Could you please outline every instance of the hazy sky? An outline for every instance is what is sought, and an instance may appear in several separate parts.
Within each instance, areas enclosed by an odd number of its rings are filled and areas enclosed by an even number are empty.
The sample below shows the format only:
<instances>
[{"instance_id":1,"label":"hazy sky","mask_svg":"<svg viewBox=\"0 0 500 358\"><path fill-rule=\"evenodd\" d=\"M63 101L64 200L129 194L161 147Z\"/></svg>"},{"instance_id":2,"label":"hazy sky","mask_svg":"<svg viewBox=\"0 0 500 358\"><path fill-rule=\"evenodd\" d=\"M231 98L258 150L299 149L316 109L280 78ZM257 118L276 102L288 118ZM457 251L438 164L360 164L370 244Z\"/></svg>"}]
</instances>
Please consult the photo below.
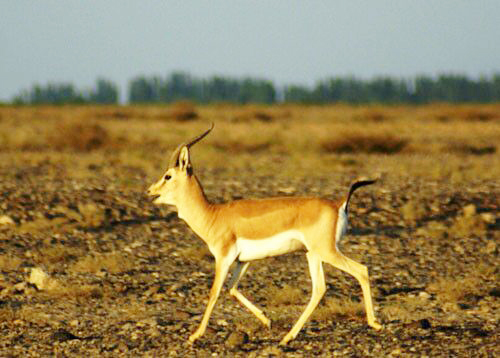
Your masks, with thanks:
<instances>
[{"instance_id":1,"label":"hazy sky","mask_svg":"<svg viewBox=\"0 0 500 358\"><path fill-rule=\"evenodd\" d=\"M475 77L500 72L500 0L482 1L465 0L323 1L263 1L213 0L209 1L109 0L54 0L48 1L0 0L0 100L5 100L36 83L72 82L79 88L90 87L100 75L121 85L122 97L130 78L139 75L166 75L178 69L202 77L218 74L240 77L247 75L271 79L278 84L292 83L309 85L320 79L332 76L354 75L364 78L383 75L412 77L417 74L460 73Z\"/></svg>"}]
</instances>

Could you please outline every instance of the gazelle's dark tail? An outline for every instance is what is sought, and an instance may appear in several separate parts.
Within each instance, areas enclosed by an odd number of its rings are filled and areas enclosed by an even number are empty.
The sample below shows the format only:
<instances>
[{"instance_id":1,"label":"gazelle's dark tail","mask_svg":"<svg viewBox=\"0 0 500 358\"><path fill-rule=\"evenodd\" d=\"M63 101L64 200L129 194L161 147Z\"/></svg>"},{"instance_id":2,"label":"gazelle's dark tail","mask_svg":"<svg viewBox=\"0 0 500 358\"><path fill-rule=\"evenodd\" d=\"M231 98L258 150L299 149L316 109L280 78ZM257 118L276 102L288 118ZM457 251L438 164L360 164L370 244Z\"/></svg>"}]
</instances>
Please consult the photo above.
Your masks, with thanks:
<instances>
[{"instance_id":1,"label":"gazelle's dark tail","mask_svg":"<svg viewBox=\"0 0 500 358\"><path fill-rule=\"evenodd\" d=\"M359 188L368 185L370 185L376 182L378 180L374 179L372 180L364 179L360 179L351 184L348 195L347 196L345 206L345 210L347 214L348 208L348 206L350 198L354 191Z\"/></svg>"}]
</instances>

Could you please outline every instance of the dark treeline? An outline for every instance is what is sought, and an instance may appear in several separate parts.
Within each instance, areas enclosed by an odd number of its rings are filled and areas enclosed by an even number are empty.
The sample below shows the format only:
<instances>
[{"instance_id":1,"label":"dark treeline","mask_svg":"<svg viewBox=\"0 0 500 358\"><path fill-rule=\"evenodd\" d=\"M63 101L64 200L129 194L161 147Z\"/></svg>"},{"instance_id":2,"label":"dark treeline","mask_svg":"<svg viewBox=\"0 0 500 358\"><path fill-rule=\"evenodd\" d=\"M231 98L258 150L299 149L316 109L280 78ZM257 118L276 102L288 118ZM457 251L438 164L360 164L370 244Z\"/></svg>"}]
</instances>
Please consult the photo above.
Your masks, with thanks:
<instances>
[{"instance_id":1,"label":"dark treeline","mask_svg":"<svg viewBox=\"0 0 500 358\"><path fill-rule=\"evenodd\" d=\"M147 77L137 77L130 82L128 98L130 103L168 103L179 100L188 99L200 103L224 102L239 103L243 104L251 102L256 103L272 104L276 102L276 91L275 87L271 81L250 78L238 79L216 76L209 79L201 79L195 78L185 73L176 72L164 79L157 77L145 78Z\"/></svg>"},{"instance_id":2,"label":"dark treeline","mask_svg":"<svg viewBox=\"0 0 500 358\"><path fill-rule=\"evenodd\" d=\"M370 80L363 80L352 77L344 78L333 78L318 82L314 88L309 88L302 86L287 86L284 90L284 98L285 102L308 103L333 103L340 102L352 104L380 103L385 104L422 104L434 102L445 102L458 103L471 102L486 103L500 101L500 73L488 78L482 78L478 80L473 80L461 75L442 75L436 78L420 76L410 80L395 79L388 77L381 77Z\"/></svg>"},{"instance_id":3,"label":"dark treeline","mask_svg":"<svg viewBox=\"0 0 500 358\"><path fill-rule=\"evenodd\" d=\"M13 104L88 104L92 103L99 104L115 104L119 102L119 91L117 86L110 81L103 79L98 79L94 89L87 91L77 90L72 84L66 83L51 83L45 86L36 85L30 90L25 90L13 98Z\"/></svg>"},{"instance_id":4,"label":"dark treeline","mask_svg":"<svg viewBox=\"0 0 500 358\"><path fill-rule=\"evenodd\" d=\"M354 104L424 104L434 102L464 103L468 102L487 103L500 101L500 74L475 80L463 75L441 75L437 77L419 76L408 80L389 77L380 77L368 80L351 77L337 77L319 81L315 86L289 85L278 89L270 80L251 78L238 79L229 77L217 76L206 79L197 78L182 72L176 72L164 78L156 76L149 77L139 76L129 82L127 101L131 104L169 103L181 100L188 100L203 104L218 102L224 102L240 104L251 103L273 104L281 102L311 104L343 103ZM13 99L14 104L84 104L88 103L105 104L117 104L120 97L118 87L110 81L99 78L94 89L87 91L78 90L72 84L49 84L45 86L35 85L30 91L24 91Z\"/></svg>"}]
</instances>

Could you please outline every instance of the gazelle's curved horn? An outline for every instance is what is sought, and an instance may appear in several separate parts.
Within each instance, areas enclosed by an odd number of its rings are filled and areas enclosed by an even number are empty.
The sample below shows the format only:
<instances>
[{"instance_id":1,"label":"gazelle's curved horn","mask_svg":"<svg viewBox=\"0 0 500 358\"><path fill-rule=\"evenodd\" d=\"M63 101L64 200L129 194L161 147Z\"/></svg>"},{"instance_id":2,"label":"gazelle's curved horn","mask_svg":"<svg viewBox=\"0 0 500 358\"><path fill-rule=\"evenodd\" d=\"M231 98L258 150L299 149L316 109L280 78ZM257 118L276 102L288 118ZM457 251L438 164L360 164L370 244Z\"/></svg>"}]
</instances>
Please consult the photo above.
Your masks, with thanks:
<instances>
[{"instance_id":1,"label":"gazelle's curved horn","mask_svg":"<svg viewBox=\"0 0 500 358\"><path fill-rule=\"evenodd\" d=\"M185 144L188 148L195 144L202 139L207 135L208 135L210 131L214 128L214 124L212 121L211 127L203 133L200 135L191 140L189 143Z\"/></svg>"},{"instance_id":2,"label":"gazelle's curved horn","mask_svg":"<svg viewBox=\"0 0 500 358\"><path fill-rule=\"evenodd\" d=\"M188 143L184 143L178 146L176 149L172 154L170 158L169 164L168 168L174 167L178 164L178 160L180 152L182 147L186 146L188 149L193 145L204 138L214 127L214 123L212 121L211 127L203 133L194 138L190 141Z\"/></svg>"}]
</instances>

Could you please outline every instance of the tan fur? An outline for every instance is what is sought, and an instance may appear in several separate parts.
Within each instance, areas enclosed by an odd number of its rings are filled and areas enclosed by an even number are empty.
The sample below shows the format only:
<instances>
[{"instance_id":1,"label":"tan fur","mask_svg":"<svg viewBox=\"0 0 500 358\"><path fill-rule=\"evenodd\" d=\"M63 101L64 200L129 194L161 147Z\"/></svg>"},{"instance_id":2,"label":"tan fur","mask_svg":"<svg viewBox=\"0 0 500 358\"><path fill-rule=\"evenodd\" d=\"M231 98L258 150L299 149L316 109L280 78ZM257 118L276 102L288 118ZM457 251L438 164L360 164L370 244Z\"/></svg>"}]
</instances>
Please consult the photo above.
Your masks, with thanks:
<instances>
[{"instance_id":1,"label":"tan fur","mask_svg":"<svg viewBox=\"0 0 500 358\"><path fill-rule=\"evenodd\" d=\"M236 261L236 266L233 271L230 293L252 312L265 326L270 326L270 320L237 290L237 283L248 267L248 262L244 263L238 260L239 250L254 250L244 254L248 258L264 257L294 251L301 248L306 248L313 288L311 300L297 322L287 335L282 339L281 344L285 344L296 336L322 297L326 289L322 266L322 262L327 262L353 275L359 282L362 288L369 325L376 329L382 328L375 320L371 299L367 268L349 259L338 251L336 243L336 232L338 225L347 225L346 216L342 211L342 223L339 223L339 210L344 210L350 196L357 187L373 183L373 181L361 181L354 183L347 197L337 201L315 198L296 198L286 197L252 200L239 200L222 204L213 204L208 201L196 176L192 174L188 146L180 146L170 160L171 166L160 180L148 189L149 195L156 196L155 203L175 205L179 214L197 235L206 242L216 261L216 273L206 310L198 330L188 338L192 343L204 333L213 308L231 264ZM198 138L207 135L208 131ZM340 236L344 233L340 230Z\"/></svg>"}]
</instances>

